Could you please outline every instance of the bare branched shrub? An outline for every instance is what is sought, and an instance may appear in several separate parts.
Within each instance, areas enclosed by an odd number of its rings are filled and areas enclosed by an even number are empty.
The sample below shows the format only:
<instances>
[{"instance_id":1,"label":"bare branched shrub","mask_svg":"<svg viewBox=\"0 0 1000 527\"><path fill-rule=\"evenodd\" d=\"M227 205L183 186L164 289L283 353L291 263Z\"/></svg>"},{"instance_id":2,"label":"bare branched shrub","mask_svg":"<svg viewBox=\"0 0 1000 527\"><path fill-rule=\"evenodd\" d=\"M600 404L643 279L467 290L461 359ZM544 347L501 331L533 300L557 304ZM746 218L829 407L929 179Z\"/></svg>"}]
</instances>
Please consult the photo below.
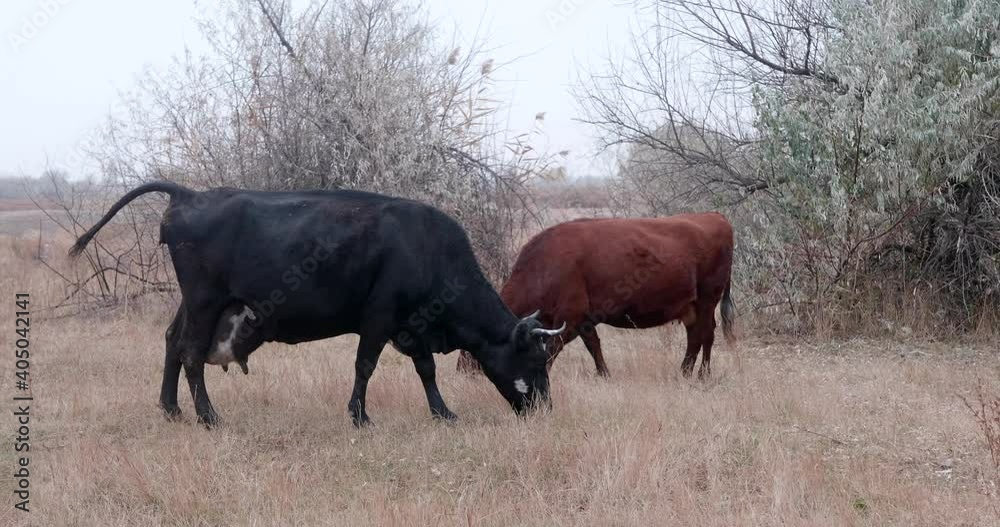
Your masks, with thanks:
<instances>
[{"instance_id":1,"label":"bare branched shrub","mask_svg":"<svg viewBox=\"0 0 1000 527\"><path fill-rule=\"evenodd\" d=\"M671 122L651 132L657 143L646 140L631 144L613 182L615 188L612 203L618 213L626 215L663 215L687 211L717 208L734 208L748 196L756 184L740 174L752 173L748 149L739 139L687 122L679 123Z\"/></svg>"},{"instance_id":2,"label":"bare branched shrub","mask_svg":"<svg viewBox=\"0 0 1000 527\"><path fill-rule=\"evenodd\" d=\"M60 298L50 299L46 309L57 310L66 307L93 304L114 305L152 293L168 293L174 291L173 273L165 263L165 252L155 243L161 211L147 206L132 207L122 213L118 221L110 228L109 235L95 241L78 262L67 262L61 250L58 255L46 255L39 246L37 260L62 284L64 293ZM35 187L42 192L28 191L28 196L45 216L58 230L74 239L88 229L101 215L115 194L115 190L89 181L69 182L59 173L49 171ZM39 245L44 234L39 232Z\"/></svg>"},{"instance_id":3,"label":"bare branched shrub","mask_svg":"<svg viewBox=\"0 0 1000 527\"><path fill-rule=\"evenodd\" d=\"M755 309L782 310L802 329L856 329L872 311L857 309L877 283L887 301L900 302L917 291L936 302L941 326L966 330L1000 304L997 292L1000 237L996 196L996 124L1000 118L1000 97L995 80L1000 71L1000 7L994 2L968 2L957 6L921 0L906 0L902 5L839 0L722 1L657 0L646 3L653 25L635 36L631 61L615 61L582 85L578 95L589 121L600 132L605 148L616 148L622 160L616 177L619 208L624 214L666 214L689 210L722 209L737 227L737 282Z\"/></svg>"},{"instance_id":4,"label":"bare branched shrub","mask_svg":"<svg viewBox=\"0 0 1000 527\"><path fill-rule=\"evenodd\" d=\"M551 177L547 179L535 181L532 186L532 191L539 206L547 210L560 209L578 210L585 214L602 216L609 214L609 182L604 178L599 177L567 178Z\"/></svg>"},{"instance_id":5,"label":"bare branched shrub","mask_svg":"<svg viewBox=\"0 0 1000 527\"><path fill-rule=\"evenodd\" d=\"M920 280L939 289L950 302L945 308L958 315L974 313L981 308L994 305L1000 294L1000 203L995 199L1000 192L1000 129L996 128L990 142L984 146L975 164L975 173L966 180L949 180L910 225L910 243L887 245L879 256L888 251L896 251L898 259L917 267L909 271Z\"/></svg>"},{"instance_id":6,"label":"bare branched shrub","mask_svg":"<svg viewBox=\"0 0 1000 527\"><path fill-rule=\"evenodd\" d=\"M981 432L984 443L991 456L992 466L985 469L990 475L992 487L987 487L987 493L995 500L1000 500L1000 458L1000 397L990 394L982 381L976 385L974 396L970 399L962 397L962 401L972 414L975 421ZM994 513L1000 518L1000 501L994 501Z\"/></svg>"},{"instance_id":7,"label":"bare branched shrub","mask_svg":"<svg viewBox=\"0 0 1000 527\"><path fill-rule=\"evenodd\" d=\"M525 183L546 169L550 158L532 149L530 134L507 138L497 120L501 102L492 98L495 63L474 46L471 50L442 45L421 11L399 0L353 0L338 3L316 2L297 10L265 0L253 2L226 2L218 15L202 21L203 31L215 50L211 57L182 56L169 71L148 74L127 101L127 110L110 119L94 153L107 186L121 191L151 179L167 179L198 189L222 186L267 190L353 188L432 202L464 224L487 273L497 281L506 274L514 251L513 239L534 216ZM157 241L155 228L137 230L141 250L151 255Z\"/></svg>"}]
</instances>

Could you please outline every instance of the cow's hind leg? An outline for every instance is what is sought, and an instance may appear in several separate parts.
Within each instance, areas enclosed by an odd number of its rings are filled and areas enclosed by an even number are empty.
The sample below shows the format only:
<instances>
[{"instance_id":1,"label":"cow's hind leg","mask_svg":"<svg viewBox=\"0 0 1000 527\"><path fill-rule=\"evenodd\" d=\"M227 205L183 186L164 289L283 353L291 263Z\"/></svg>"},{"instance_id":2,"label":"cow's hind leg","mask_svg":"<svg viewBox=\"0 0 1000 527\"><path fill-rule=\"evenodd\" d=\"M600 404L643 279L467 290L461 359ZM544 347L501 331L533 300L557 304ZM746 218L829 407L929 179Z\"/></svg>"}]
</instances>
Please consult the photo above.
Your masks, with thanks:
<instances>
[{"instance_id":1,"label":"cow's hind leg","mask_svg":"<svg viewBox=\"0 0 1000 527\"><path fill-rule=\"evenodd\" d=\"M450 411L443 400L436 383L435 362L432 354L428 354L413 357L414 366L421 379L428 401L432 415L436 418L452 421L457 420L457 415Z\"/></svg>"},{"instance_id":2,"label":"cow's hind leg","mask_svg":"<svg viewBox=\"0 0 1000 527\"><path fill-rule=\"evenodd\" d=\"M609 372L603 356L600 340L595 328L592 327L584 329L581 333L581 337L587 349L593 358L598 374L602 377L609 378Z\"/></svg>"},{"instance_id":3,"label":"cow's hind leg","mask_svg":"<svg viewBox=\"0 0 1000 527\"><path fill-rule=\"evenodd\" d=\"M684 354L684 360L681 364L681 374L689 378L694 370L694 364L698 359L698 352L701 348L701 322L696 305L691 303L681 311L679 319L684 325L684 329L687 330L687 350Z\"/></svg>"},{"instance_id":4,"label":"cow's hind leg","mask_svg":"<svg viewBox=\"0 0 1000 527\"><path fill-rule=\"evenodd\" d=\"M702 333L702 356L701 363L698 374L699 379L708 378L711 374L711 369L710 364L712 348L714 342L716 323L714 312L709 312L706 318L708 321L703 324Z\"/></svg>"},{"instance_id":5,"label":"cow's hind leg","mask_svg":"<svg viewBox=\"0 0 1000 527\"><path fill-rule=\"evenodd\" d=\"M209 427L215 426L218 422L218 415L214 409L209 398L205 385L204 374L204 361L185 363L184 368L185 374L194 403L199 422Z\"/></svg>"},{"instance_id":6,"label":"cow's hind leg","mask_svg":"<svg viewBox=\"0 0 1000 527\"><path fill-rule=\"evenodd\" d=\"M702 342L702 331L699 317L696 316L696 312L692 306L685 311L681 319L685 326L687 338L687 342L686 353L681 366L682 373L684 377L689 377L692 373Z\"/></svg>"},{"instance_id":7,"label":"cow's hind leg","mask_svg":"<svg viewBox=\"0 0 1000 527\"><path fill-rule=\"evenodd\" d=\"M687 344L686 353L681 366L682 373L684 377L688 377L692 374L694 365L696 361L699 350L701 346L701 341L699 328L692 326L687 326Z\"/></svg>"},{"instance_id":8,"label":"cow's hind leg","mask_svg":"<svg viewBox=\"0 0 1000 527\"><path fill-rule=\"evenodd\" d=\"M179 345L185 374L194 403L198 421L210 427L216 425L218 421L218 416L213 407L209 398L205 384L204 371L206 357L217 323L219 315L226 303L201 303L195 308L191 307L192 303L184 302L187 308L183 325L179 337Z\"/></svg>"},{"instance_id":9,"label":"cow's hind leg","mask_svg":"<svg viewBox=\"0 0 1000 527\"><path fill-rule=\"evenodd\" d=\"M181 353L179 345L179 338L184 322L184 312L182 304L178 309L173 321L166 331L165 357L159 404L169 419L176 419L182 414L178 405L177 398L178 385L180 372L182 368Z\"/></svg>"}]
</instances>

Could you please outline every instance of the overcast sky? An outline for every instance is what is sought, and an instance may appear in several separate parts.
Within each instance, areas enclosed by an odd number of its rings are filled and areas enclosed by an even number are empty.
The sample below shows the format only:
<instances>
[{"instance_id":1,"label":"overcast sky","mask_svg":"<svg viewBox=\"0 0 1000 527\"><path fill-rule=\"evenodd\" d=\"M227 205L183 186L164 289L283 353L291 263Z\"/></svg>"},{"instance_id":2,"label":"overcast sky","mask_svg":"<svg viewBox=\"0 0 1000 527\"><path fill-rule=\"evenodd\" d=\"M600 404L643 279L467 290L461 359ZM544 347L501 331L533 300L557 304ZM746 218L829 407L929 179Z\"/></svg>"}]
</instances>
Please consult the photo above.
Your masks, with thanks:
<instances>
[{"instance_id":1,"label":"overcast sky","mask_svg":"<svg viewBox=\"0 0 1000 527\"><path fill-rule=\"evenodd\" d=\"M116 106L120 92L130 90L145 68L164 69L187 47L197 54L209 52L194 21L211 3L189 0L6 0L0 4L0 126L0 174L37 175L47 164L76 174L88 170L80 159L92 132ZM599 175L602 165L591 161L590 129L574 121L576 107L568 87L576 80L578 67L596 66L627 43L634 12L633 7L614 0L492 0L488 1L426 0L424 4L445 35L457 34L460 41L476 37L486 39L497 63L513 62L496 73L502 95L509 100L509 123L513 133L530 130L537 112L546 111L544 128L550 151L571 150L567 165L572 175Z\"/></svg>"}]
</instances>

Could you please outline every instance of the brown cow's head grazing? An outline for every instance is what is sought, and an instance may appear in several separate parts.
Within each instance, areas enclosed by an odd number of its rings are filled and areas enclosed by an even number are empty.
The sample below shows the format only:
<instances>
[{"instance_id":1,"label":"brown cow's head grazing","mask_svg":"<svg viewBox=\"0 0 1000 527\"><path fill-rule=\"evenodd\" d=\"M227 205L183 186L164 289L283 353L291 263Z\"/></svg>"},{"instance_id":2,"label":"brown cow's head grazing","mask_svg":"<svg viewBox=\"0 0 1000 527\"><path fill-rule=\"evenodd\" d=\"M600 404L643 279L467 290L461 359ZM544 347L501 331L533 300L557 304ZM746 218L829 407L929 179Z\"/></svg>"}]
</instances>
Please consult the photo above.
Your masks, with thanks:
<instances>
[{"instance_id":1,"label":"brown cow's head grazing","mask_svg":"<svg viewBox=\"0 0 1000 527\"><path fill-rule=\"evenodd\" d=\"M545 345L547 339L560 334L565 330L565 323L559 330L545 329L537 319L538 312L520 320L513 329L510 340L509 359L506 367L501 370L493 382L518 415L534 408L540 403L550 408L548 372L546 367L548 356Z\"/></svg>"}]
</instances>

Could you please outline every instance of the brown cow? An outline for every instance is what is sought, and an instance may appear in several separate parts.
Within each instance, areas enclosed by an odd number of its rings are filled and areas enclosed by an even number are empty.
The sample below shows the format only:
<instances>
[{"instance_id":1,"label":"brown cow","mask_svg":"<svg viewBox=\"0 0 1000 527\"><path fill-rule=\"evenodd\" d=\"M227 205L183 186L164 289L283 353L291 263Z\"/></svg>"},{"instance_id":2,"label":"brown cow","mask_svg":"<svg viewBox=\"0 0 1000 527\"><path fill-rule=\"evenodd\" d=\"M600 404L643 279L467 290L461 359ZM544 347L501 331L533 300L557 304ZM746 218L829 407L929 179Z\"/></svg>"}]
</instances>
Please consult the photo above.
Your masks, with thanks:
<instances>
[{"instance_id":1,"label":"brown cow","mask_svg":"<svg viewBox=\"0 0 1000 527\"><path fill-rule=\"evenodd\" d=\"M541 311L539 319L546 327L567 323L564 339L552 339L549 349L549 367L567 343L580 336L594 360L598 373L607 377L608 371L594 326L603 323L623 328L650 328L678 320L686 326L687 348L681 371L686 377L691 374L700 348L703 354L698 377L710 375L710 359L716 325L715 308L722 301L721 314L724 336L731 345L736 341L733 332L734 307L730 297L730 277L733 253L733 230L726 218L717 212L642 219L582 219L556 225L539 233L523 247L501 296L514 315L525 316L538 307ZM459 369L477 366L464 357L459 363Z\"/></svg>"}]
</instances>

